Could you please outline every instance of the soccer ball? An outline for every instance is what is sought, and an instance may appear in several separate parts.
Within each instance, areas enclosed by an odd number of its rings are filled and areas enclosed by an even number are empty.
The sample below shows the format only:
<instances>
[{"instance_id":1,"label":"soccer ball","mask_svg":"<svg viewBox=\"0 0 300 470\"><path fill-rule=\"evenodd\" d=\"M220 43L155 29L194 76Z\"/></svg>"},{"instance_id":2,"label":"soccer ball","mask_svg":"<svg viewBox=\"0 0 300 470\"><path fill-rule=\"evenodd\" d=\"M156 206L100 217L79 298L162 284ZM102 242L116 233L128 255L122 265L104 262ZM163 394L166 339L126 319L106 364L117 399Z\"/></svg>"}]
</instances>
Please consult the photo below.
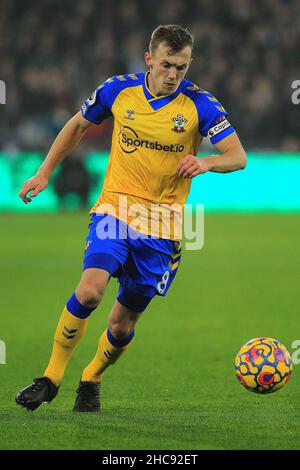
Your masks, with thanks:
<instances>
[{"instance_id":1,"label":"soccer ball","mask_svg":"<svg viewBox=\"0 0 300 470\"><path fill-rule=\"evenodd\" d=\"M266 394L274 392L284 386L289 379L293 368L291 357L285 346L275 339L266 337L259 337L250 340L244 345L237 354L235 360L235 369L237 377L241 384L250 391L261 394Z\"/></svg>"}]
</instances>

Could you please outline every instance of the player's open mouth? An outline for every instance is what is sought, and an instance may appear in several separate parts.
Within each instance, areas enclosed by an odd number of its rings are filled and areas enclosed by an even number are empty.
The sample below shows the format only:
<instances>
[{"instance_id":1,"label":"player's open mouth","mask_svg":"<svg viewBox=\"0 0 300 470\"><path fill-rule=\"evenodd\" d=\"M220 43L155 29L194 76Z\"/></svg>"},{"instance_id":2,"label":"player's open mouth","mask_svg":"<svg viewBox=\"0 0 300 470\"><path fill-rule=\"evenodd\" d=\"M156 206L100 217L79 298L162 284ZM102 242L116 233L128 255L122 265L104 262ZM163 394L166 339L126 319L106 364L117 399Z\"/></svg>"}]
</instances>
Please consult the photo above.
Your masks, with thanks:
<instances>
[{"instance_id":1,"label":"player's open mouth","mask_svg":"<svg viewBox=\"0 0 300 470\"><path fill-rule=\"evenodd\" d=\"M174 83L166 83L166 86L169 88L173 88L177 85Z\"/></svg>"}]
</instances>

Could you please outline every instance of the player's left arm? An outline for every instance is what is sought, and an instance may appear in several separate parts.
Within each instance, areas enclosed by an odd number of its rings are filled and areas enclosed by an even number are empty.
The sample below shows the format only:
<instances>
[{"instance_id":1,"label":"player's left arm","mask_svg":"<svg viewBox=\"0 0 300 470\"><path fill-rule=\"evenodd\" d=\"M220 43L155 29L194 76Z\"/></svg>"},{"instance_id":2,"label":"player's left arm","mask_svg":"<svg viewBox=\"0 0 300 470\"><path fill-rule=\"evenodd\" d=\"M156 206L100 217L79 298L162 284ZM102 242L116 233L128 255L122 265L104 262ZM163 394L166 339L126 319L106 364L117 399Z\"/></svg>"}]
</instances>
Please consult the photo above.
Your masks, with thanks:
<instances>
[{"instance_id":1,"label":"player's left arm","mask_svg":"<svg viewBox=\"0 0 300 470\"><path fill-rule=\"evenodd\" d=\"M217 155L200 157L188 154L179 162L178 169L179 175L185 178L192 178L197 175L205 173L209 171L215 172L226 173L246 168L247 160L246 153L236 133L234 132L215 144L214 145L221 155Z\"/></svg>"}]
</instances>

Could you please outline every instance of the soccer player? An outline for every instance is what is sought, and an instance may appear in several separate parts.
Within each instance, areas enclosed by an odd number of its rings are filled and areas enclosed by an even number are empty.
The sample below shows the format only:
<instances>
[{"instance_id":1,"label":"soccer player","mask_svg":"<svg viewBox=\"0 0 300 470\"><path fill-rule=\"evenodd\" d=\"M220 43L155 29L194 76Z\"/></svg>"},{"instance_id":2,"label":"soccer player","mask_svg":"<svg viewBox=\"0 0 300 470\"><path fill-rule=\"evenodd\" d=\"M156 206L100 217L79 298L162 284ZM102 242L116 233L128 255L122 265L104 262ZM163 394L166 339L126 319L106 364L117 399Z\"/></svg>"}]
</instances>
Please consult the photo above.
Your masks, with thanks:
<instances>
[{"instance_id":1,"label":"soccer player","mask_svg":"<svg viewBox=\"0 0 300 470\"><path fill-rule=\"evenodd\" d=\"M135 326L142 313L155 295L166 295L178 268L181 254L181 245L177 229L177 222L188 195L192 178L209 171L225 173L245 168L246 154L233 127L228 123L226 111L212 94L187 80L185 76L192 62L193 37L188 30L176 25L164 25L154 29L145 58L147 72L113 76L100 85L58 135L43 163L35 175L23 184L19 195L26 204L46 188L50 176L59 163L76 147L90 126L97 125L110 116L115 117L109 164L101 195L91 210L90 230L86 240L83 273L75 291L67 302L57 326L51 358L42 376L16 395L17 403L32 411L43 403L52 401L58 392L69 359L85 332L91 313L99 305L111 277L117 278L120 284L118 294L108 318L107 328L101 335L95 356L82 373L73 410L80 412L100 411L100 386L105 370L124 353L133 339ZM196 157L199 147L204 136L208 136L218 151L216 156ZM141 214L136 221L137 208Z\"/></svg>"}]
</instances>

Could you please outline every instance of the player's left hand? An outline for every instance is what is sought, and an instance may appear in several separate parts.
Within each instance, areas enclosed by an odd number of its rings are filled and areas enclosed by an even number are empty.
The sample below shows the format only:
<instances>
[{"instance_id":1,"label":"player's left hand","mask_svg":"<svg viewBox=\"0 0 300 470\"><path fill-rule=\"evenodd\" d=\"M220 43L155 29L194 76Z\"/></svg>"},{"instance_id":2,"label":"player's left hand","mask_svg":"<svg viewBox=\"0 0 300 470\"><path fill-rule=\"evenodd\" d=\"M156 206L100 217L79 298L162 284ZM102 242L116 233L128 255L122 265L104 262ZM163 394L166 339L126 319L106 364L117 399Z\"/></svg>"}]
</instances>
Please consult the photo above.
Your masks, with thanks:
<instances>
[{"instance_id":1,"label":"player's left hand","mask_svg":"<svg viewBox=\"0 0 300 470\"><path fill-rule=\"evenodd\" d=\"M179 175L183 177L184 178L192 178L197 175L205 173L209 170L209 166L207 162L206 162L204 158L200 158L193 155L188 154L180 161L177 170L178 168Z\"/></svg>"}]
</instances>

